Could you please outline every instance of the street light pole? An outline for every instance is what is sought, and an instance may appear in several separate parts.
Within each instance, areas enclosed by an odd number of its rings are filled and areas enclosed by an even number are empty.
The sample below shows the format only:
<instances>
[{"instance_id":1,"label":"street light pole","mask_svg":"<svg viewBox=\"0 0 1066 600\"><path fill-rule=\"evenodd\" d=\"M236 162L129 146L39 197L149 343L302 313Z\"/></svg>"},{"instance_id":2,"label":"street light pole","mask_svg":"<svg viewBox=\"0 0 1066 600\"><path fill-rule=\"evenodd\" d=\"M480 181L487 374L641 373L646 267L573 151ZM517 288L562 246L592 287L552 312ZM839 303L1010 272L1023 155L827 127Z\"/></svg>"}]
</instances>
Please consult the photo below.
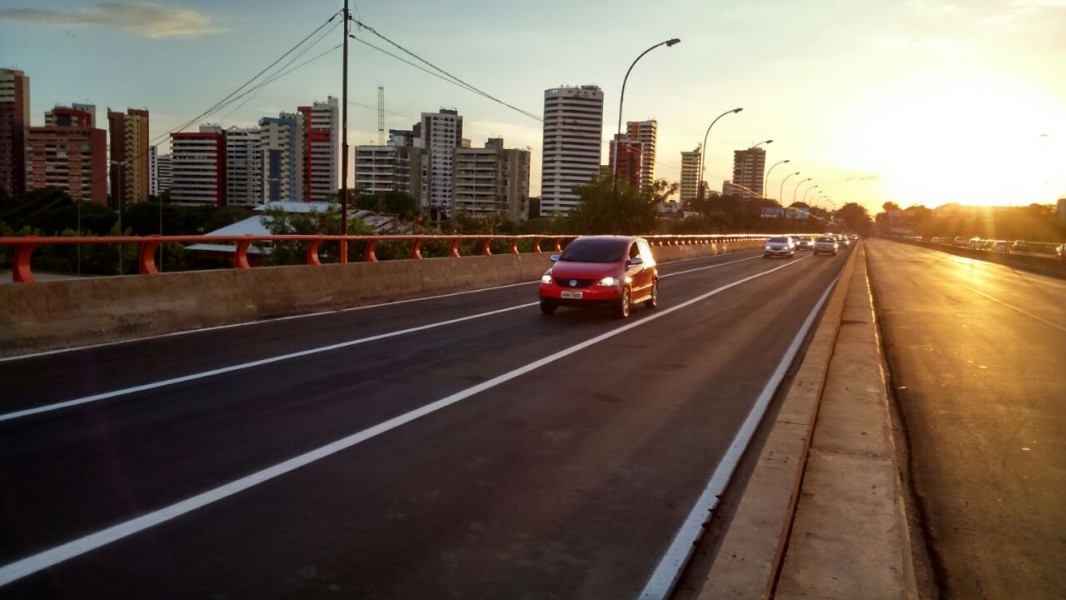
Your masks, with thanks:
<instances>
[{"instance_id":1,"label":"street light pole","mask_svg":"<svg viewBox=\"0 0 1066 600\"><path fill-rule=\"evenodd\" d=\"M771 166L767 172L764 178L764 185L763 189L764 193L763 196L765 199L765 193L768 183L768 179L770 174L775 167L781 164L785 164L790 162L790 158L786 160L780 161Z\"/></svg>"},{"instance_id":2,"label":"street light pole","mask_svg":"<svg viewBox=\"0 0 1066 600\"><path fill-rule=\"evenodd\" d=\"M806 198L808 193L809 193L813 190L819 187L819 185L815 185L805 190L805 191L804 197L803 195L802 200L805 204L806 202Z\"/></svg>"},{"instance_id":3,"label":"street light pole","mask_svg":"<svg viewBox=\"0 0 1066 600\"><path fill-rule=\"evenodd\" d=\"M744 109L739 107L723 113L714 119L708 127L705 133L703 144L700 149L699 166L699 177L697 183L697 191L698 199L702 200L702 189L705 163L704 158L706 151L706 146L709 133L714 124L721 118L729 114L733 114L741 112Z\"/></svg>"},{"instance_id":4,"label":"street light pole","mask_svg":"<svg viewBox=\"0 0 1066 600\"><path fill-rule=\"evenodd\" d=\"M809 177L801 181L796 184L796 188L794 190L793 200L792 204L796 203L795 202L796 196L796 192L797 192L799 187L804 183L813 180L811 179L813 178Z\"/></svg>"},{"instance_id":5,"label":"street light pole","mask_svg":"<svg viewBox=\"0 0 1066 600\"><path fill-rule=\"evenodd\" d=\"M782 180L779 191L779 197L778 201L783 203L783 188L786 181L790 178L795 175L799 175L801 172L795 172L788 175Z\"/></svg>"},{"instance_id":6,"label":"street light pole","mask_svg":"<svg viewBox=\"0 0 1066 600\"><path fill-rule=\"evenodd\" d=\"M618 123L614 146L613 157L612 180L612 191L614 196L617 197L618 142L618 139L621 135L622 118L625 86L629 75L635 65L641 58L652 50L661 46L666 45L668 48L681 42L679 38L672 38L671 39L661 42L650 47L640 54L631 64L624 78L620 94L618 118Z\"/></svg>"}]
</instances>

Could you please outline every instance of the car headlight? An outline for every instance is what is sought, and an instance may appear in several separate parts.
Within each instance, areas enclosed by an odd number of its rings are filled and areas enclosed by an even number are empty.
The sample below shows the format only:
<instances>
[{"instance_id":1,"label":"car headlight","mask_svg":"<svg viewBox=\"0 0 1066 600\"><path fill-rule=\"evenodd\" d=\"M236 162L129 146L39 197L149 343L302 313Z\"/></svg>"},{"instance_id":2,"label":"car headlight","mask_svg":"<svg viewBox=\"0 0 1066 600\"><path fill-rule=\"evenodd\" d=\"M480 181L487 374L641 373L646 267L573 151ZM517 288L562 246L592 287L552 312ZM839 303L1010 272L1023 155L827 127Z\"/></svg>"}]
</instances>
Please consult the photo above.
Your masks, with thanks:
<instances>
[{"instance_id":1,"label":"car headlight","mask_svg":"<svg viewBox=\"0 0 1066 600\"><path fill-rule=\"evenodd\" d=\"M542 276L541 281L542 284L551 284L552 282L552 278L551 271L549 270Z\"/></svg>"},{"instance_id":2,"label":"car headlight","mask_svg":"<svg viewBox=\"0 0 1066 600\"><path fill-rule=\"evenodd\" d=\"M619 284L619 280L614 277L609 276L603 278L596 283L597 286L606 287L614 287Z\"/></svg>"}]
</instances>

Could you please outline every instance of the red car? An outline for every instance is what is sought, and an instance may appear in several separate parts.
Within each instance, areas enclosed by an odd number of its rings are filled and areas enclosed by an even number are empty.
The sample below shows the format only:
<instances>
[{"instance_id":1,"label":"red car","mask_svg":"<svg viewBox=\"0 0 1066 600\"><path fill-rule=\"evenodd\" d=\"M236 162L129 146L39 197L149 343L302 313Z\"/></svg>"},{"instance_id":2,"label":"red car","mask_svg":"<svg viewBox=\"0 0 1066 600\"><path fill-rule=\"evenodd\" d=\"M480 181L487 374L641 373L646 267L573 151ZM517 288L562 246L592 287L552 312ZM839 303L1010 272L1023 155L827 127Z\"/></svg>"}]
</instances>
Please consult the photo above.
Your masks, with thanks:
<instances>
[{"instance_id":1,"label":"red car","mask_svg":"<svg viewBox=\"0 0 1066 600\"><path fill-rule=\"evenodd\" d=\"M642 302L649 308L657 306L658 278L657 265L648 243L644 238L619 236L582 236L569 243L561 255L552 255L554 265L542 276L539 292L541 310L546 315L553 314L558 306L590 307L598 306L611 308L618 318L629 317L631 304Z\"/></svg>"}]
</instances>

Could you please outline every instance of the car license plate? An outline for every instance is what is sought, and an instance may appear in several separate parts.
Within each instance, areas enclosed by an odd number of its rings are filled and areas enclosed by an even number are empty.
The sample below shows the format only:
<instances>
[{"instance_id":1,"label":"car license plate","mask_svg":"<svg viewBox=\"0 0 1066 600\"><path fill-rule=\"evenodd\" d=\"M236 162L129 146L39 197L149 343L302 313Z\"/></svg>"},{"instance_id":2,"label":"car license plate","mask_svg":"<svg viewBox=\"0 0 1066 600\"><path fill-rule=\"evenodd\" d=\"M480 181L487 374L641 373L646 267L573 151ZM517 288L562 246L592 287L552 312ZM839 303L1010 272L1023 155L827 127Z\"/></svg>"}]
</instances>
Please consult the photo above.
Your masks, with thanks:
<instances>
[{"instance_id":1,"label":"car license plate","mask_svg":"<svg viewBox=\"0 0 1066 600\"><path fill-rule=\"evenodd\" d=\"M582 299L582 292L578 291L561 291L561 298L566 299Z\"/></svg>"}]
</instances>

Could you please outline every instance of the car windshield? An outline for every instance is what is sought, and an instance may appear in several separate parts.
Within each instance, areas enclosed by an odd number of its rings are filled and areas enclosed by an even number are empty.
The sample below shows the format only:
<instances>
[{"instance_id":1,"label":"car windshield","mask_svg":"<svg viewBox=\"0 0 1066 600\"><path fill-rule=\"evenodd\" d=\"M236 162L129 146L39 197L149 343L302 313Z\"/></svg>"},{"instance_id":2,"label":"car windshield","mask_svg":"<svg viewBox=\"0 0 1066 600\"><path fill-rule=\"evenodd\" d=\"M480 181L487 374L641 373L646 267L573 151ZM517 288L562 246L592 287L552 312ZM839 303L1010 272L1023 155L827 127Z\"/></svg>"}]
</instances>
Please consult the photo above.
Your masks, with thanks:
<instances>
[{"instance_id":1,"label":"car windshield","mask_svg":"<svg viewBox=\"0 0 1066 600\"><path fill-rule=\"evenodd\" d=\"M835 241L830 238L826 237L820 237L822 238L818 238L817 242L824 243L831 243Z\"/></svg>"},{"instance_id":2,"label":"car windshield","mask_svg":"<svg viewBox=\"0 0 1066 600\"><path fill-rule=\"evenodd\" d=\"M783 237L772 237L768 239L768 243L787 243L787 238Z\"/></svg>"},{"instance_id":3,"label":"car windshield","mask_svg":"<svg viewBox=\"0 0 1066 600\"><path fill-rule=\"evenodd\" d=\"M578 239L568 245L560 257L560 261L601 263L611 263L620 261L627 248L628 240L608 239Z\"/></svg>"}]
</instances>

